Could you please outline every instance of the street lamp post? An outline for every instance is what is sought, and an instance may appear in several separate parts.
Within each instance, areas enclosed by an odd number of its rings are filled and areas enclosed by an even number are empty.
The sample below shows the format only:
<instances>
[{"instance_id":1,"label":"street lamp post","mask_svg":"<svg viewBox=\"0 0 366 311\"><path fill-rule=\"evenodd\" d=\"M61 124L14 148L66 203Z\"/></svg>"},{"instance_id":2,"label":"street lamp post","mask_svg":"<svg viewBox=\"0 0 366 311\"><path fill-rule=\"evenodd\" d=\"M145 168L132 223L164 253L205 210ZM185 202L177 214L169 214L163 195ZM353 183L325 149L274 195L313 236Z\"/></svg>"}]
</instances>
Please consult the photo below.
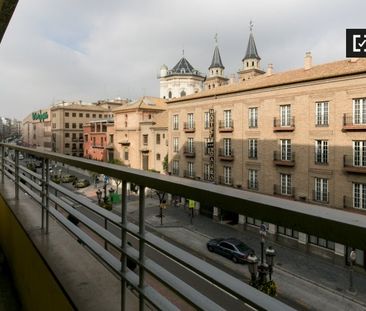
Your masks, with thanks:
<instances>
[{"instance_id":1,"label":"street lamp post","mask_svg":"<svg viewBox=\"0 0 366 311\"><path fill-rule=\"evenodd\" d=\"M356 253L354 249L350 252L349 258L350 260L350 280L349 291L350 293L354 293L357 291L354 289L353 282L353 266L356 260Z\"/></svg>"},{"instance_id":2,"label":"street lamp post","mask_svg":"<svg viewBox=\"0 0 366 311\"><path fill-rule=\"evenodd\" d=\"M251 276L251 280L250 285L256 288L257 286L257 280L258 264L258 260L257 256L254 255L256 254L251 254L247 257L248 267Z\"/></svg>"},{"instance_id":3,"label":"street lamp post","mask_svg":"<svg viewBox=\"0 0 366 311\"><path fill-rule=\"evenodd\" d=\"M103 187L104 191L104 198L103 199L106 204L108 199L107 196L107 188L106 190L107 186L107 183L105 182Z\"/></svg>"},{"instance_id":4,"label":"street lamp post","mask_svg":"<svg viewBox=\"0 0 366 311\"><path fill-rule=\"evenodd\" d=\"M272 280L271 277L273 271L274 259L275 255L276 257L275 250L271 247L273 246L269 246L266 250L266 262L268 266L269 278L270 282Z\"/></svg>"},{"instance_id":5,"label":"street lamp post","mask_svg":"<svg viewBox=\"0 0 366 311\"><path fill-rule=\"evenodd\" d=\"M110 188L109 190L109 194L111 203L113 203L112 197L115 191L113 188Z\"/></svg>"},{"instance_id":6,"label":"street lamp post","mask_svg":"<svg viewBox=\"0 0 366 311\"><path fill-rule=\"evenodd\" d=\"M100 206L101 202L102 192L98 187L98 191L97 189L96 194L98 199L98 203Z\"/></svg>"}]
</instances>

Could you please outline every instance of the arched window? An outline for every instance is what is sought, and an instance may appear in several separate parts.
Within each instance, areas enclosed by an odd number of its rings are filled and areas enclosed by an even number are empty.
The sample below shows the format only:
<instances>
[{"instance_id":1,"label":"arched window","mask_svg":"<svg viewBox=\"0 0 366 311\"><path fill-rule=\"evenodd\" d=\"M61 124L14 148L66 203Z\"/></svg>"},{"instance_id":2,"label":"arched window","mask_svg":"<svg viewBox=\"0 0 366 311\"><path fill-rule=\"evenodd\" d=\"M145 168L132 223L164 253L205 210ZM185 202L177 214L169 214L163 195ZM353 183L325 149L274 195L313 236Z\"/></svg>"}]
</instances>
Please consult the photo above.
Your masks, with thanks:
<instances>
[{"instance_id":1,"label":"arched window","mask_svg":"<svg viewBox=\"0 0 366 311\"><path fill-rule=\"evenodd\" d=\"M216 74L218 74L218 70L216 70Z\"/></svg>"},{"instance_id":2,"label":"arched window","mask_svg":"<svg viewBox=\"0 0 366 311\"><path fill-rule=\"evenodd\" d=\"M180 94L181 97L186 96L186 93L183 89Z\"/></svg>"},{"instance_id":3,"label":"arched window","mask_svg":"<svg viewBox=\"0 0 366 311\"><path fill-rule=\"evenodd\" d=\"M211 85L208 85L208 89L211 89Z\"/></svg>"},{"instance_id":4,"label":"arched window","mask_svg":"<svg viewBox=\"0 0 366 311\"><path fill-rule=\"evenodd\" d=\"M254 61L252 61L252 66L254 66Z\"/></svg>"},{"instance_id":5,"label":"arched window","mask_svg":"<svg viewBox=\"0 0 366 311\"><path fill-rule=\"evenodd\" d=\"M172 98L172 93L173 92L169 91L168 96L168 98Z\"/></svg>"}]
</instances>

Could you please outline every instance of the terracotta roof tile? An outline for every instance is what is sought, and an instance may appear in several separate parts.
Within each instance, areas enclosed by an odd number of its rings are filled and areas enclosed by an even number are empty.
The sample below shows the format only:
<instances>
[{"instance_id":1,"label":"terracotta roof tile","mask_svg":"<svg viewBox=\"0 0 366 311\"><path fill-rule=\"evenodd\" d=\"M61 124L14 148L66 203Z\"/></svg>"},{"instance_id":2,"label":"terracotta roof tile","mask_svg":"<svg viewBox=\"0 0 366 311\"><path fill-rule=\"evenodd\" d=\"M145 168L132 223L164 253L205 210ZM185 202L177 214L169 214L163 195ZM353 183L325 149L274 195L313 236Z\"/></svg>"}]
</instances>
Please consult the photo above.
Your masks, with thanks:
<instances>
[{"instance_id":1,"label":"terracotta roof tile","mask_svg":"<svg viewBox=\"0 0 366 311\"><path fill-rule=\"evenodd\" d=\"M312 68L305 70L303 68L289 71L277 73L270 75L263 74L246 81L222 86L183 97L177 98L167 101L167 104L193 99L243 91L248 91L256 89L264 88L300 82L304 82L308 81L347 75L361 73L366 73L366 59L362 58L357 59L350 59L313 66Z\"/></svg>"}]
</instances>

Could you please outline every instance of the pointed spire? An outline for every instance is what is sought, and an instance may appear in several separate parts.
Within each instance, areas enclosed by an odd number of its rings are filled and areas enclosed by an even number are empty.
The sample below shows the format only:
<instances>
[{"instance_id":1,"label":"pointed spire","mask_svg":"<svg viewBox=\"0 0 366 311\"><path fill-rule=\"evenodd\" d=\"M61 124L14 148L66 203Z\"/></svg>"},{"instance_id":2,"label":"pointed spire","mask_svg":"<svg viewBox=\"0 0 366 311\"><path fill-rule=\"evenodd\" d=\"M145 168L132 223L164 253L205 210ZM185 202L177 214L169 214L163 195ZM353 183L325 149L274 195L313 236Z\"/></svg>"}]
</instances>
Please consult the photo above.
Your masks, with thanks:
<instances>
[{"instance_id":1,"label":"pointed spire","mask_svg":"<svg viewBox=\"0 0 366 311\"><path fill-rule=\"evenodd\" d=\"M209 68L209 69L214 68L218 68L225 69L225 67L223 66L220 54L218 47L217 32L214 37L216 45L215 48L211 64Z\"/></svg>"},{"instance_id":2,"label":"pointed spire","mask_svg":"<svg viewBox=\"0 0 366 311\"><path fill-rule=\"evenodd\" d=\"M260 60L260 58L258 54L254 38L252 30L254 25L252 21L251 20L249 26L250 30L250 34L247 47L246 54L244 58L243 57L243 61L247 59L256 59Z\"/></svg>"}]
</instances>

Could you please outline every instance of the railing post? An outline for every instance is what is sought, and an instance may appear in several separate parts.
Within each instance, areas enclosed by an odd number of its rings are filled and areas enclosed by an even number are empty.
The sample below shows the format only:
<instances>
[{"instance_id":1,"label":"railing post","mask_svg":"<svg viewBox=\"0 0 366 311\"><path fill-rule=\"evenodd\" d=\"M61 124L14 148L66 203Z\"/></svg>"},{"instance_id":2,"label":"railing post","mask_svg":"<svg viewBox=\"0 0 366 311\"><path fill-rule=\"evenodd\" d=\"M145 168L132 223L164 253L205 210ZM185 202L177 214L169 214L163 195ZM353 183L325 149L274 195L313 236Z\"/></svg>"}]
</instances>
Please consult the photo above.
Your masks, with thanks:
<instances>
[{"instance_id":1,"label":"railing post","mask_svg":"<svg viewBox=\"0 0 366 311\"><path fill-rule=\"evenodd\" d=\"M5 169L5 147L6 146L2 145L2 157L1 161L2 177L2 183L4 183Z\"/></svg>"},{"instance_id":2,"label":"railing post","mask_svg":"<svg viewBox=\"0 0 366 311\"><path fill-rule=\"evenodd\" d=\"M42 158L42 178L41 176L42 181L42 185L41 196L42 200L41 217L41 229L44 229L44 211L46 203L45 192L45 179L46 167L45 169L46 163L46 159L44 158Z\"/></svg>"},{"instance_id":3,"label":"railing post","mask_svg":"<svg viewBox=\"0 0 366 311\"><path fill-rule=\"evenodd\" d=\"M106 231L108 226L108 222L107 218L104 218L104 228ZM108 247L108 243L104 238L104 247L107 251Z\"/></svg>"},{"instance_id":4,"label":"railing post","mask_svg":"<svg viewBox=\"0 0 366 311\"><path fill-rule=\"evenodd\" d=\"M15 199L18 200L19 198L19 184L20 180L19 175L19 151L17 150L15 150Z\"/></svg>"},{"instance_id":5,"label":"railing post","mask_svg":"<svg viewBox=\"0 0 366 311\"><path fill-rule=\"evenodd\" d=\"M139 188L139 237L140 235L139 244L139 287L142 292L144 288L145 278L144 264L145 258L145 186L140 185ZM140 292L139 297L139 310L143 311L144 309L144 296Z\"/></svg>"},{"instance_id":6,"label":"railing post","mask_svg":"<svg viewBox=\"0 0 366 311\"><path fill-rule=\"evenodd\" d=\"M122 183L122 191L121 196L122 194L121 205L121 240L122 246L121 244L122 251L127 251L126 250L127 241L126 236L126 230L125 230L127 223L127 218L126 220L127 212L127 181L123 180ZM124 277L122 276L121 279L121 310L124 311L126 310L126 281ZM124 274L126 273L127 260L127 256L122 252L121 255L121 259L122 275Z\"/></svg>"},{"instance_id":7,"label":"railing post","mask_svg":"<svg viewBox=\"0 0 366 311\"><path fill-rule=\"evenodd\" d=\"M44 185L45 193L45 198L46 224L46 234L48 234L49 228L49 159L47 159L49 158L45 159L45 181Z\"/></svg>"}]
</instances>

